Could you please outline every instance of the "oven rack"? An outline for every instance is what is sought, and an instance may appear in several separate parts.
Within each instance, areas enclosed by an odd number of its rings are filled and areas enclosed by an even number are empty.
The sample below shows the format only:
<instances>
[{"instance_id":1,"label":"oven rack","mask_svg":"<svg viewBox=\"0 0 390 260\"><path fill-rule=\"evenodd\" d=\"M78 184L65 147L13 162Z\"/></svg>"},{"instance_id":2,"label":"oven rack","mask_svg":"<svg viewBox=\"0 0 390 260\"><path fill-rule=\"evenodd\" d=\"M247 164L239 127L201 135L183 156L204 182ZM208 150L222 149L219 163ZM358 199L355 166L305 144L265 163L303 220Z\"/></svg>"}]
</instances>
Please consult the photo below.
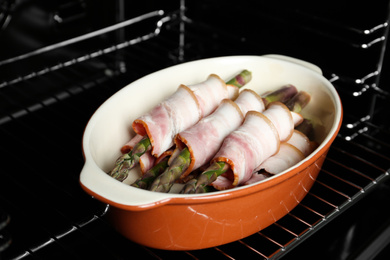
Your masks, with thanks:
<instances>
[{"instance_id":1,"label":"oven rack","mask_svg":"<svg viewBox=\"0 0 390 260\"><path fill-rule=\"evenodd\" d=\"M14 229L13 241L9 247L1 256L11 256L20 259L34 257L38 258L46 252L64 258L81 258L95 256L111 258L128 257L137 252L147 259L162 259L176 257L187 259L201 259L212 256L216 259L237 259L251 257L270 259L285 256L301 243L327 225L356 203L371 193L388 180L390 160L389 133L379 124L353 116L347 115L348 121L359 122L350 136L351 128L344 124L343 128L331 148L317 180L303 201L283 218L267 228L251 236L229 244L213 248L195 251L177 252L157 250L137 245L119 236L107 223L105 217L106 207L93 199L85 196L78 185L78 175L82 166L81 153L74 153L74 146L79 144L83 129L92 113L101 103L131 80L157 69L149 63L144 61L134 74L110 73L103 66L103 72L95 73L96 68L89 64L90 59L78 58L67 66L55 66L42 73L36 72L27 76L8 81L0 90L1 98L12 103L12 98L7 91L17 91L41 83L45 85L55 85L61 82L61 87L54 95L34 102L26 108L23 104L12 104L19 109L3 116L0 125L1 150L7 163L0 180L0 205L5 205L11 216L10 228ZM142 52L142 47L131 44L125 48L116 48L96 56L92 59L117 60L116 52L121 50L121 55L140 61L128 47L136 48ZM149 47L157 48L155 41L166 41L160 35L141 42ZM74 165L56 169L59 158L74 161ZM42 159L61 174L53 175L49 169L42 169ZM17 198L18 193L32 196L26 201L32 205L20 206L24 201ZM14 215L22 215L40 210L31 220L25 220ZM30 175L23 171L19 175L15 175L15 165L27 169L35 175ZM21 161L16 155L20 154L19 147L23 147L23 153L30 157ZM39 155L36 151L37 146L45 147L46 153ZM51 216L56 216L63 222L49 221ZM30 233L34 232L35 240L29 235L22 239L19 237ZM339 80L333 78L333 83L337 88ZM162 66L166 65L165 57L161 57ZM59 135L62 139L60 143L54 141ZM179 59L171 59L170 64L175 63ZM111 244L112 237L119 244ZM171 46L180 47L177 43L170 43ZM382 117L382 110L375 116ZM74 212L73 207L77 208L81 212ZM38 205L34 205L34 200L39 201ZM90 72L86 78L84 71ZM48 192L54 198L47 197ZM173 53L179 53L177 48Z\"/></svg>"},{"instance_id":2,"label":"oven rack","mask_svg":"<svg viewBox=\"0 0 390 260\"><path fill-rule=\"evenodd\" d=\"M0 68L5 67L9 64L18 64L19 70L29 63L29 59L37 56L45 61L42 68L22 74L19 73L10 78L0 80L0 89L4 87L66 67L113 52L117 52L122 49L143 42L160 35L161 31L167 28L173 29L170 23L179 24L176 28L177 38L177 49L171 58L178 62L184 62L184 50L190 54L186 60L200 58L191 56L191 51L185 43L192 41L200 35L192 35L184 30L187 25L199 33L200 28L206 32L204 35L217 31L220 36L228 38L231 32L222 27L214 28L204 22L191 19L187 14L186 1L182 0L179 9L168 13L163 10L154 10L107 27L50 45L13 57L0 61ZM351 94L355 96L364 94L370 86L376 91L388 94L388 92L379 88L377 80L381 70L385 46L387 41L386 36L389 30L388 22L389 16L368 28L362 28L350 26L340 26L328 19L320 18L296 11L293 16L289 16L278 22L284 24L290 23L304 31L309 30L301 24L308 23L315 24L315 29L310 29L311 33L320 35L327 40L337 33L341 35L342 41L347 43L351 49L357 49L363 55L365 49L380 49L374 53L375 59L380 61L379 64L371 65L371 69L353 77L332 72L332 77L348 82L352 87ZM57 55L56 51L60 53L62 49L85 42L103 35L114 38L115 43L101 48L88 53L89 48L78 53L72 53L73 58L61 61L55 60L54 64L48 65L51 60L45 58L45 54ZM155 26L149 27L150 31L136 37L124 40L125 30L132 26L142 23L150 19ZM246 40L244 35L238 35L236 39L231 39L238 47L241 40L255 48L251 42ZM268 16L273 16L263 11L261 15ZM290 12L284 11L285 16ZM292 19L294 15L300 17ZM63 58L58 55L56 59ZM23 60L24 63L16 63ZM115 34L108 36L111 32Z\"/></svg>"},{"instance_id":3,"label":"oven rack","mask_svg":"<svg viewBox=\"0 0 390 260\"><path fill-rule=\"evenodd\" d=\"M19 71L13 77L6 79L0 79L0 89L47 74L65 68L79 64L84 64L90 61L96 62L99 57L105 57L111 53L118 53L112 58L113 62L101 62L101 67L108 76L119 73L127 73L129 70L121 59L122 50L152 39L159 36L163 29L165 34L167 28L174 32L176 42L170 41L169 46L164 46L168 50L168 62L161 62L167 66L199 58L212 57L212 55L203 53L202 57L198 56L196 49L203 47L196 46L194 51L191 44L199 38L199 30L203 30L202 34L207 34L217 29L186 17L185 10L182 6L179 10L167 14L162 10L156 10L98 30L35 50L15 57L0 61L0 69L6 71L2 75L7 75L9 71ZM378 87L381 68L382 56L379 63L374 65L375 69L355 78L344 75L336 74L325 69L323 74L332 82L342 82L337 90L345 95L357 97L377 94L389 97L389 92ZM114 33L113 37L117 43L99 48L91 52L83 52L72 53L75 57L58 62L56 55L64 49L71 47L90 40L110 33ZM141 23L148 19L153 20L154 26L151 31L134 38L124 40L122 30L133 25ZM379 29L381 33L379 37L383 38L388 31L387 21L367 30L369 33L358 32L362 34L369 34L376 33ZM31 59L43 59L43 67L27 72L21 70L29 63ZM368 108L364 108L355 121L347 124L353 126L363 120L370 120L372 111ZM379 55L383 56L387 39L383 40L372 40L383 49ZM138 62L140 58L127 53L128 59L134 59ZM217 28L222 38L227 37L221 28ZM56 57L54 64L48 65L52 60L49 55ZM241 46L238 39L235 46ZM7 119L0 117L0 122ZM165 52L159 48L158 53ZM252 42L244 42L250 46ZM137 52L141 49L132 49ZM20 110L14 113L19 114ZM9 64L11 68L7 68Z\"/></svg>"},{"instance_id":4,"label":"oven rack","mask_svg":"<svg viewBox=\"0 0 390 260\"><path fill-rule=\"evenodd\" d=\"M173 59L177 62L184 62L184 51L191 53L191 50L186 45L188 36L189 41L200 36L197 34L193 35L185 31L185 27L189 26L196 31L203 30L207 34L217 31L220 37L229 37L230 32L223 27L213 28L209 25L201 21L191 19L187 14L186 1L180 0L180 8L168 13L163 10L155 10L82 35L53 44L13 57L4 60L0 60L0 69L8 64L18 64L19 69L28 63L29 59L37 56L45 60L43 68L16 75L10 78L0 80L0 89L4 87L48 73L63 68L87 61L112 52L116 52L122 49L148 40L159 36L162 30L168 28L172 29L170 23L178 24L176 31L178 35L177 39L177 44ZM330 38L336 34L340 34L343 41L353 49L373 49L379 45L381 50L379 55L383 56L387 40L385 36L388 34L389 29L388 22L390 19L388 16L384 21L381 20L367 28L362 28L350 26L342 26L328 19L320 19L312 15L296 11L291 17L291 15L281 20L278 17L278 22L284 24L290 23L304 31L309 29L305 27L302 29L302 23L315 23L315 29L310 29L311 33L318 34L325 38ZM72 53L75 57L48 65L51 60L46 60L44 54L57 51L96 38L100 36L107 35L112 32L117 33L113 35L115 44L108 45L88 53L89 49L79 53ZM377 77L380 73L382 64L375 64L372 69L355 77L347 76L340 74L332 73L332 78L342 79L350 84L354 85L352 95L360 95L368 89L370 84L363 84L367 81L375 82L374 87L378 92L389 93L377 87ZM124 30L132 26L142 23L148 20L152 20L153 25L149 31L140 36L124 40ZM238 35L237 39L231 39L238 47L240 41L244 41L248 45L253 45L245 39L245 35L242 36ZM269 16L273 16L263 11L261 15ZM190 57L185 60L200 58L198 57L192 57L190 53ZM376 57L382 62L383 57ZM295 16L301 17L299 18L289 19ZM16 63L23 60L26 63ZM353 37L348 37L351 33ZM61 59L60 55L57 59Z\"/></svg>"},{"instance_id":5,"label":"oven rack","mask_svg":"<svg viewBox=\"0 0 390 260\"><path fill-rule=\"evenodd\" d=\"M185 1L180 1L180 8L167 14L164 10L155 10L110 26L29 52L21 55L0 61L0 70L5 68L6 73L8 64L18 68L23 68L28 63L30 58L34 58L46 60L44 55L48 53L55 56L57 50L60 54L62 49L114 32L114 36L116 43L87 53L85 52L64 61L57 62L53 65L48 65L44 62L44 67L22 75L19 74L10 79L0 81L0 89L25 81L71 66L87 62L111 53L117 53L121 54L121 50L159 36L162 30L168 28L177 33L176 43L171 43L169 59L169 65L203 57L193 56L196 51L192 51L187 42L193 42L195 38L199 38L199 28L207 34L217 30L201 22L193 20L186 16ZM373 48L374 45L380 45L379 62L372 66L375 69L355 78L330 72L325 69L323 74L332 82L341 82L337 90L348 96L358 97L372 95L369 99L373 101L375 95L390 96L390 92L379 87L379 80L387 40L385 36L389 31L388 22L390 18L365 29L350 27L331 26L332 30L351 33L363 36L363 38L344 39L354 48L365 49ZM150 19L154 25L148 33L124 41L124 29L143 22ZM356 126L362 121L371 120L373 111L371 107L367 107L358 116L355 121L347 122L349 129L354 130L348 138L352 138L368 128L357 129ZM128 71L120 57L111 58L115 61L114 67L110 66L103 62L104 72L107 76L118 73L124 73ZM332 22L325 19L319 19L303 13L298 12L300 17L296 22L309 19L305 16L316 22L318 28L325 30ZM228 37L228 33L221 28L216 28L222 37ZM328 36L333 34L323 31L319 34ZM286 18L281 23L291 22ZM16 110L15 115L24 113ZM194 35L191 30L198 31ZM8 119L0 118L0 122ZM359 41L366 42L358 45ZM248 46L252 44L245 41ZM185 32L185 27L190 28ZM35 107L36 103L30 106Z\"/></svg>"},{"instance_id":6,"label":"oven rack","mask_svg":"<svg viewBox=\"0 0 390 260\"><path fill-rule=\"evenodd\" d=\"M92 52L83 54L72 58L68 60L62 61L50 66L46 66L38 70L6 80L0 83L0 89L4 87L12 85L22 81L31 79L75 64L84 62L88 60L93 59L106 54L117 51L122 49L148 40L159 35L163 25L172 18L169 16L164 16L164 10L155 10L113 25L88 33L60 42L53 44L13 57L0 61L0 67L9 64L17 64L17 62L48 53L85 41L113 32L117 32L127 27L144 21L153 18L158 18L155 27L152 31L140 36L105 47Z\"/></svg>"}]
</instances>

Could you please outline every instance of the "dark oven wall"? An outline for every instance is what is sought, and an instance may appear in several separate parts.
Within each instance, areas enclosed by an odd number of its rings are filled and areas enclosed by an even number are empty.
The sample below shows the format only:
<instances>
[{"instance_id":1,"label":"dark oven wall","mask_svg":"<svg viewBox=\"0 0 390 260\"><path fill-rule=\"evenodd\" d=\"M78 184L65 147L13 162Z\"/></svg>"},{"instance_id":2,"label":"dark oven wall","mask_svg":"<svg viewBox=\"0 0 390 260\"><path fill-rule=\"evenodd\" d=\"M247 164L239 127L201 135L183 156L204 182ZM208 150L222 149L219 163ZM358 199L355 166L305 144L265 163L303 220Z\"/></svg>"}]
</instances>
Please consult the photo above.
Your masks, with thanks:
<instances>
[{"instance_id":1,"label":"dark oven wall","mask_svg":"<svg viewBox=\"0 0 390 260\"><path fill-rule=\"evenodd\" d=\"M0 0L0 138L3 167L0 173L0 259L82 259L100 256L110 259L132 258L136 252L149 259L181 258L188 259L236 259L256 256L262 258L306 258L327 259L344 259L384 253L390 236L389 225L383 205L387 205L390 193L387 177L390 164L389 94L390 90L388 41L389 1L379 0L372 4L346 0L306 3L291 1L169 1L147 0L143 1L41 0ZM132 243L115 232L105 219L106 206L81 191L78 178L83 164L81 141L84 128L94 111L108 98L129 83L152 72L183 62L205 58L232 55L258 55L279 54L295 57L318 65L336 88L343 102L344 112L343 126L330 152L309 199L287 217L292 218L314 200L318 203L325 202L322 197L317 196L323 187L343 198L342 202L330 206L332 210L316 217L302 232L285 244L274 238L280 225L275 225L246 239L219 247L191 252L176 252L156 250ZM78 38L145 14L149 15L147 19L81 39ZM353 188L353 193L337 191L338 186L328 181L333 178ZM349 174L355 176L352 180L344 181L343 177Z\"/></svg>"},{"instance_id":2,"label":"dark oven wall","mask_svg":"<svg viewBox=\"0 0 390 260\"><path fill-rule=\"evenodd\" d=\"M337 84L340 85L339 91L347 96L360 92L364 88L362 83L355 81L368 78L365 83L376 82L376 77L370 78L370 74L378 70L378 62L383 54L383 35L387 29L386 23L389 14L388 7L388 1L381 1L374 5L370 5L363 2L358 3L351 1L329 1L322 3L305 3L282 1L245 1L237 5L237 1L225 1L222 7L217 1L205 1L201 3L188 3L188 16L194 20L194 25L199 23L207 27L208 24L213 25L212 29L218 33L207 32L201 36L208 44L196 46L203 55L214 56L234 54L260 54L276 53L296 57L313 63L321 67L325 75L329 78L338 77ZM352 109L346 106L347 114L355 115L359 117L368 111L370 102L356 102L360 104ZM370 89L360 100L365 100L374 90ZM389 86L381 86L388 91ZM222 44L226 48L220 48Z\"/></svg>"}]
</instances>

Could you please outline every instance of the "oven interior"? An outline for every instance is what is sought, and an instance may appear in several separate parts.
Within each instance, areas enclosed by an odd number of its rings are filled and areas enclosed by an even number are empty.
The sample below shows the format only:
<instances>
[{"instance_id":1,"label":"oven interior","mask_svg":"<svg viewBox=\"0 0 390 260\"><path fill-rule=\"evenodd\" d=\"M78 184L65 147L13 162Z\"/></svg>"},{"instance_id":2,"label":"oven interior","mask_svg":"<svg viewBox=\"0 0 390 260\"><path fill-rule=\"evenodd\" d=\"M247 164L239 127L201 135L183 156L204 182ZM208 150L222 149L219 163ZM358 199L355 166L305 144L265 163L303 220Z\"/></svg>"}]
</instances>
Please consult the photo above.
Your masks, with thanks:
<instances>
[{"instance_id":1,"label":"oven interior","mask_svg":"<svg viewBox=\"0 0 390 260\"><path fill-rule=\"evenodd\" d=\"M96 257L111 259L124 259L138 255L146 259L165 259L175 257L183 259L239 259L251 257L262 259L292 258L357 259L379 258L390 253L390 222L385 211L390 199L390 188L388 179L390 164L390 92L388 36L389 1L381 0L373 4L345 0L307 3L301 4L289 1L223 1L161 1L145 0L142 4L121 0L112 1L64 0L49 1L27 0L2 0L0 6L0 138L3 168L0 172L0 259L82 259ZM92 114L106 99L131 82L152 72L180 63L204 58L233 55L262 55L271 53L295 57L318 65L327 79L336 87L344 106L344 118L342 128L331 149L316 182L303 201L279 221L254 235L226 245L195 251L164 251L145 247L127 240L114 231L105 218L107 207L82 191L78 179L83 163L81 141L84 128Z\"/></svg>"}]
</instances>

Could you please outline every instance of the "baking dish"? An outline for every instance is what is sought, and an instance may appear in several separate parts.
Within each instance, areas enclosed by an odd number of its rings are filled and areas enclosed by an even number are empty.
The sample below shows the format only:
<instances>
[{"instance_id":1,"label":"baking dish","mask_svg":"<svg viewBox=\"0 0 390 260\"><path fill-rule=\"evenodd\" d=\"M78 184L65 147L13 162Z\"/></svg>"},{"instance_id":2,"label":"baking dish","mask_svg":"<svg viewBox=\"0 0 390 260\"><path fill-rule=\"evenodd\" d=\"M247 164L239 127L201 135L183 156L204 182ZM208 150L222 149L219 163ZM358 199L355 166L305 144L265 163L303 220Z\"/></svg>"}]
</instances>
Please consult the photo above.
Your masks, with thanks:
<instances>
[{"instance_id":1,"label":"baking dish","mask_svg":"<svg viewBox=\"0 0 390 260\"><path fill-rule=\"evenodd\" d=\"M291 211L305 196L313 184L320 170L328 150L339 130L342 119L342 107L340 98L331 83L323 77L320 68L310 63L293 58L279 55L266 55L264 56L233 56L212 58L184 63L158 71L133 82L119 91L101 105L88 122L84 132L82 144L85 163L80 175L80 184L85 191L97 199L110 205L108 215L113 226L122 234L130 240L149 247L171 250L190 250L206 248L231 242L248 236L270 225ZM303 90L311 94L311 101L302 113L305 118L317 119L314 138L319 144L316 150L295 166L277 175L257 183L228 190L202 194L187 195L174 193L181 187L174 187L172 193L160 193L143 190L129 186L140 174L138 168L133 169L124 182L119 182L106 174L113 166L116 159L120 154L120 147L128 141L134 134L131 128L132 121L175 91L180 84L193 84L205 80L209 74L214 73L225 79L229 79L244 68L252 71L253 79L244 87L254 90L260 94L287 84L294 84L298 90Z\"/></svg>"}]
</instances>

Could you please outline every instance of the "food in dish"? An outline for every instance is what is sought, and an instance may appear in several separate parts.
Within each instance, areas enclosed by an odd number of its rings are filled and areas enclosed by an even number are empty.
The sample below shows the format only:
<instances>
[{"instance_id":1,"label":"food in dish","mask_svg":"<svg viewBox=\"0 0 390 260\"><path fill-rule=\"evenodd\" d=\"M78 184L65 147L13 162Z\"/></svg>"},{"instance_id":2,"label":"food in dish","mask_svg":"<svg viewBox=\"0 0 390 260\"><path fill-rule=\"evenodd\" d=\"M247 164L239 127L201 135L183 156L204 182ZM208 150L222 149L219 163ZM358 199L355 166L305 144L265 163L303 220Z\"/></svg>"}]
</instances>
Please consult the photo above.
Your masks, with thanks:
<instances>
[{"instance_id":1,"label":"food in dish","mask_svg":"<svg viewBox=\"0 0 390 260\"><path fill-rule=\"evenodd\" d=\"M182 84L178 88L174 93L157 105L147 113L134 120L133 125L133 130L139 135L143 137L132 149L129 153L125 154L117 159L115 167L109 174L117 180L122 181L128 176L128 172L138 163L141 156L145 153L150 151L153 156L158 157L173 146L173 138L178 133L197 123L203 117L212 113L224 98L235 99L238 94L238 88L241 87L251 80L251 72L244 70L226 83L216 74L210 74L206 80L197 84L187 86Z\"/></svg>"},{"instance_id":2,"label":"food in dish","mask_svg":"<svg viewBox=\"0 0 390 260\"><path fill-rule=\"evenodd\" d=\"M247 183L259 169L275 169L276 160L282 160L284 166L280 165L278 169L285 169L286 165L291 165L303 159L305 155L292 145L286 142L293 134L294 127L302 122L303 118L299 113L311 97L305 92L298 93L294 85L287 85L273 92L264 94L262 99L254 90L247 89L238 94L237 91L229 91L229 86L236 90L250 80L252 74L246 70L233 78L235 84L227 84L214 74L210 74L206 81L188 86L180 85L177 91L147 113L134 120L133 128L136 133L134 137L120 149L124 155L117 160L115 168L108 174L121 181L127 177L127 172L139 161L142 175L131 186L162 192L169 192L174 183L180 180L186 184L180 193L197 193L207 191L206 186L211 184L216 190L223 190ZM194 173L192 178L186 178L189 174L202 167L207 168L198 177ZM169 156L157 164L154 160L169 150ZM247 77L242 81L242 75ZM286 102L287 106L279 101Z\"/></svg>"},{"instance_id":3,"label":"food in dish","mask_svg":"<svg viewBox=\"0 0 390 260\"><path fill-rule=\"evenodd\" d=\"M263 112L265 108L265 104L279 100L284 102L290 100L297 92L295 86L291 85L287 85L276 90L261 97L252 90L246 90L242 91L234 103L225 101L216 110L211 116L204 118L194 126L176 135L175 139L176 147L180 154L173 158L171 163L165 172L152 183L150 190L162 192L169 192L173 184L176 180L185 178L191 172L206 164L206 167L220 147L227 136L241 125L248 111L254 111Z\"/></svg>"},{"instance_id":4,"label":"food in dish","mask_svg":"<svg viewBox=\"0 0 390 260\"><path fill-rule=\"evenodd\" d=\"M214 157L209 167L199 176L197 181L187 185L184 189L184 193L201 193L207 190L206 186L210 184L218 190L228 189L243 184L250 179L253 173L265 160L278 152L280 148L280 143L289 140L292 135L295 126L292 114L290 109L295 109L294 113L300 112L301 108L305 106L310 101L309 95L305 92L300 92L287 102L288 107L280 102L273 102L268 105L266 110L262 113L251 111L246 115L245 120L241 126L226 137L221 147ZM301 121L296 122L298 125Z\"/></svg>"}]
</instances>

